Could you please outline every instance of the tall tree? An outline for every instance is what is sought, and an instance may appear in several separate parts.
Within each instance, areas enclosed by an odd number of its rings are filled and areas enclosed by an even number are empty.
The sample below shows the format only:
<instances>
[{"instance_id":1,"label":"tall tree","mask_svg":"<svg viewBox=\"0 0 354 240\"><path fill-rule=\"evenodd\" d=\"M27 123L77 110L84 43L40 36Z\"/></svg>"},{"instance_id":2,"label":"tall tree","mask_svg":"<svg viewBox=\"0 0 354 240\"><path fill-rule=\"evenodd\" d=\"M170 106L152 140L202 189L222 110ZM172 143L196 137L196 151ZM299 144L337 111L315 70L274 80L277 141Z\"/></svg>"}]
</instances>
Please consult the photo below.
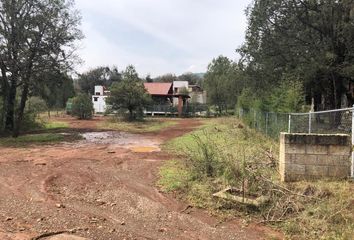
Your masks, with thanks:
<instances>
[{"instance_id":1,"label":"tall tree","mask_svg":"<svg viewBox=\"0 0 354 240\"><path fill-rule=\"evenodd\" d=\"M128 111L129 114L128 119L131 121L143 116L142 115L143 109L150 104L151 100L151 96L147 92L144 86L143 82L139 77L133 65L127 67L123 74L123 81L113 84L111 88L111 94L107 99L107 103L111 105L113 110Z\"/></svg>"},{"instance_id":2,"label":"tall tree","mask_svg":"<svg viewBox=\"0 0 354 240\"><path fill-rule=\"evenodd\" d=\"M348 97L351 104L353 103L353 96L350 92L354 78L354 21L353 0L321 0L317 1L309 0L254 0L248 11L249 24L246 36L246 43L238 50L243 57L243 62L250 78L250 84L257 90L271 89L289 78L300 80L305 87L308 99L314 98L317 108L325 98L325 108L338 108L342 105L341 101L344 94Z\"/></svg>"},{"instance_id":3,"label":"tall tree","mask_svg":"<svg viewBox=\"0 0 354 240\"><path fill-rule=\"evenodd\" d=\"M94 86L99 85L107 87L110 87L113 83L121 81L122 77L120 72L118 71L117 67L109 68L111 67L98 67L84 73L80 75L79 74L78 83L82 92L88 94L93 94L94 90Z\"/></svg>"},{"instance_id":4,"label":"tall tree","mask_svg":"<svg viewBox=\"0 0 354 240\"><path fill-rule=\"evenodd\" d=\"M229 108L234 108L237 100L237 97L240 93L242 89L239 83L241 79L240 76L240 71L237 65L232 61L226 57L220 56L217 58L212 60L212 62L208 65L208 69L205 75L205 86L207 91L207 95L209 104L212 104L217 106L219 113L221 113Z\"/></svg>"},{"instance_id":5,"label":"tall tree","mask_svg":"<svg viewBox=\"0 0 354 240\"><path fill-rule=\"evenodd\" d=\"M74 9L72 0L0 0L0 54L1 88L3 92L3 108L5 112L4 117L1 122L6 124L2 127L13 132L13 136L18 136L24 115L24 111L31 86L38 83L38 76L45 71L66 71L72 67L75 59L75 41L83 37L78 27L80 20L80 16ZM16 102L16 96L19 96L19 103Z\"/></svg>"}]
</instances>

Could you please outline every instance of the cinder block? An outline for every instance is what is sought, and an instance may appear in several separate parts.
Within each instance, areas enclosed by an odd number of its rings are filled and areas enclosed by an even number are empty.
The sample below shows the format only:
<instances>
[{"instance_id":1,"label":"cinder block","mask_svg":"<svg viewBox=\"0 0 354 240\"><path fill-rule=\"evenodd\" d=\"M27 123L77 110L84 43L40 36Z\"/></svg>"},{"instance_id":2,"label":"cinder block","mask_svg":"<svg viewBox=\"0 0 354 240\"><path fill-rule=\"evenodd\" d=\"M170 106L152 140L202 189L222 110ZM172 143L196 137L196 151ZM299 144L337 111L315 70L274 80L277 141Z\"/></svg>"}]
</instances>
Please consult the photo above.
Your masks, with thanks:
<instances>
[{"instance_id":1,"label":"cinder block","mask_svg":"<svg viewBox=\"0 0 354 240\"><path fill-rule=\"evenodd\" d=\"M306 153L306 149L305 145L301 144L286 144L285 147L285 153L296 154L302 154Z\"/></svg>"},{"instance_id":2,"label":"cinder block","mask_svg":"<svg viewBox=\"0 0 354 240\"><path fill-rule=\"evenodd\" d=\"M350 156L351 152L351 146L347 145L349 146L342 146L330 145L329 148L329 154L332 155L341 155Z\"/></svg>"},{"instance_id":3,"label":"cinder block","mask_svg":"<svg viewBox=\"0 0 354 240\"><path fill-rule=\"evenodd\" d=\"M321 166L307 165L306 168L306 175L309 176L309 175L312 176L327 176L328 174L328 168L330 167L326 166Z\"/></svg>"},{"instance_id":4,"label":"cinder block","mask_svg":"<svg viewBox=\"0 0 354 240\"><path fill-rule=\"evenodd\" d=\"M346 166L341 167L339 166L333 166L329 168L328 176L332 177L341 178L345 178L349 176L350 174L350 167L348 166L344 167Z\"/></svg>"},{"instance_id":5,"label":"cinder block","mask_svg":"<svg viewBox=\"0 0 354 240\"><path fill-rule=\"evenodd\" d=\"M309 165L313 165L317 164L318 160L317 161L318 155L312 154L297 154L294 160L290 162L293 164Z\"/></svg>"},{"instance_id":6,"label":"cinder block","mask_svg":"<svg viewBox=\"0 0 354 240\"><path fill-rule=\"evenodd\" d=\"M345 156L333 155L318 155L318 165L336 166L346 166L350 165L350 158Z\"/></svg>"},{"instance_id":7,"label":"cinder block","mask_svg":"<svg viewBox=\"0 0 354 240\"><path fill-rule=\"evenodd\" d=\"M293 174L302 175L306 173L306 170L305 165L295 164L287 164L286 163L285 168L286 173Z\"/></svg>"},{"instance_id":8,"label":"cinder block","mask_svg":"<svg viewBox=\"0 0 354 240\"><path fill-rule=\"evenodd\" d=\"M306 153L309 154L328 154L328 146L324 145L306 145Z\"/></svg>"}]
</instances>

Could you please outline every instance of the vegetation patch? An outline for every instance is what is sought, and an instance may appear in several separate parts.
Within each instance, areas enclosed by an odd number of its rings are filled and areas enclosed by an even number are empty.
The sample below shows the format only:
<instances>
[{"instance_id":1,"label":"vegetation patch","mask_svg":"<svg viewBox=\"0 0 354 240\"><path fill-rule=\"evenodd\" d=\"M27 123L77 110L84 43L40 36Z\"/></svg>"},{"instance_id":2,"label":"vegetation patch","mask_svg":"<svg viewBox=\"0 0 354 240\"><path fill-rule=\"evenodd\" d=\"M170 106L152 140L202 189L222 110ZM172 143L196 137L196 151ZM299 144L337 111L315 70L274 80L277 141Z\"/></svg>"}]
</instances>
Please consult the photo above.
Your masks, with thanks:
<instances>
[{"instance_id":1,"label":"vegetation patch","mask_svg":"<svg viewBox=\"0 0 354 240\"><path fill-rule=\"evenodd\" d=\"M205 208L214 213L228 218L238 216L245 218L251 218L253 222L258 222L274 226L283 231L289 239L351 239L354 228L354 196L352 192L354 188L354 184L346 181L337 182L327 181L288 183L281 183L278 171L278 143L247 127L241 122L234 118L223 118L206 121L206 125L190 134L175 139L163 146L171 152L182 154L181 160L168 162L160 170L161 177L159 184L164 191L175 191L194 206ZM212 195L230 187L241 196L257 196L262 196L268 200L260 205L256 205L228 200Z\"/></svg>"},{"instance_id":2,"label":"vegetation patch","mask_svg":"<svg viewBox=\"0 0 354 240\"><path fill-rule=\"evenodd\" d=\"M64 122L49 122L45 124L45 129L57 129L68 128L69 126L69 124Z\"/></svg>"},{"instance_id":3,"label":"vegetation patch","mask_svg":"<svg viewBox=\"0 0 354 240\"><path fill-rule=\"evenodd\" d=\"M166 119L162 120L158 119L147 119L139 121L129 122L125 121L123 118L119 118L115 117L108 120L104 122L99 124L99 128L106 129L110 129L120 131L131 132L135 133L154 132L164 129L177 124L178 122L175 120L170 120Z\"/></svg>"},{"instance_id":4,"label":"vegetation patch","mask_svg":"<svg viewBox=\"0 0 354 240\"><path fill-rule=\"evenodd\" d=\"M16 138L9 137L5 138L0 138L0 145L5 146L24 146L34 144L52 144L54 143L72 141L81 139L81 137L77 134L71 134L49 133L43 133L41 134L33 134L23 135Z\"/></svg>"}]
</instances>

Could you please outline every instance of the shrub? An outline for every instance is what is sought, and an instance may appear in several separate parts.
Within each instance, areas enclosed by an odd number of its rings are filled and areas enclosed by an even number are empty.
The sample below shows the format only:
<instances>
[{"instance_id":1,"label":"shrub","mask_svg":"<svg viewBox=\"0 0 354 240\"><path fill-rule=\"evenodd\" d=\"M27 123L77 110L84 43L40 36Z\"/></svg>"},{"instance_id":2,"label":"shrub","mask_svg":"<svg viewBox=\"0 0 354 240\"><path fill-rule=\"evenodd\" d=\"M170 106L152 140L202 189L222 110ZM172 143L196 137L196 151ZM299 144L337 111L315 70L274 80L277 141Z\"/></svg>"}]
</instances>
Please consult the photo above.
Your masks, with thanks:
<instances>
[{"instance_id":1,"label":"shrub","mask_svg":"<svg viewBox=\"0 0 354 240\"><path fill-rule=\"evenodd\" d=\"M71 108L72 115L77 117L80 119L90 119L93 117L93 113L94 109L93 108L93 104L90 97L88 95L84 94L81 94L76 97L73 98L72 103L72 110Z\"/></svg>"}]
</instances>

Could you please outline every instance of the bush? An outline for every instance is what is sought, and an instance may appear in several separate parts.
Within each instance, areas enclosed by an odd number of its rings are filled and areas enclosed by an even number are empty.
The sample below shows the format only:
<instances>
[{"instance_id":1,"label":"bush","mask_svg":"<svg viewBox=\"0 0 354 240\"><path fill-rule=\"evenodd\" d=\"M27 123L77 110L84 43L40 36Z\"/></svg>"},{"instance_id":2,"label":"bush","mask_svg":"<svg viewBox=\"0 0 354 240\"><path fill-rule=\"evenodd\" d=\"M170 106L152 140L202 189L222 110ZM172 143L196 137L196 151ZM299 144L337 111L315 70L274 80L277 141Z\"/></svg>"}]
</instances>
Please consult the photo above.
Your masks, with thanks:
<instances>
[{"instance_id":1,"label":"bush","mask_svg":"<svg viewBox=\"0 0 354 240\"><path fill-rule=\"evenodd\" d=\"M94 109L93 108L93 104L90 97L88 95L84 94L81 94L76 97L73 98L72 103L72 107L71 111L72 115L77 117L80 119L90 119L93 117L93 113Z\"/></svg>"}]
</instances>

